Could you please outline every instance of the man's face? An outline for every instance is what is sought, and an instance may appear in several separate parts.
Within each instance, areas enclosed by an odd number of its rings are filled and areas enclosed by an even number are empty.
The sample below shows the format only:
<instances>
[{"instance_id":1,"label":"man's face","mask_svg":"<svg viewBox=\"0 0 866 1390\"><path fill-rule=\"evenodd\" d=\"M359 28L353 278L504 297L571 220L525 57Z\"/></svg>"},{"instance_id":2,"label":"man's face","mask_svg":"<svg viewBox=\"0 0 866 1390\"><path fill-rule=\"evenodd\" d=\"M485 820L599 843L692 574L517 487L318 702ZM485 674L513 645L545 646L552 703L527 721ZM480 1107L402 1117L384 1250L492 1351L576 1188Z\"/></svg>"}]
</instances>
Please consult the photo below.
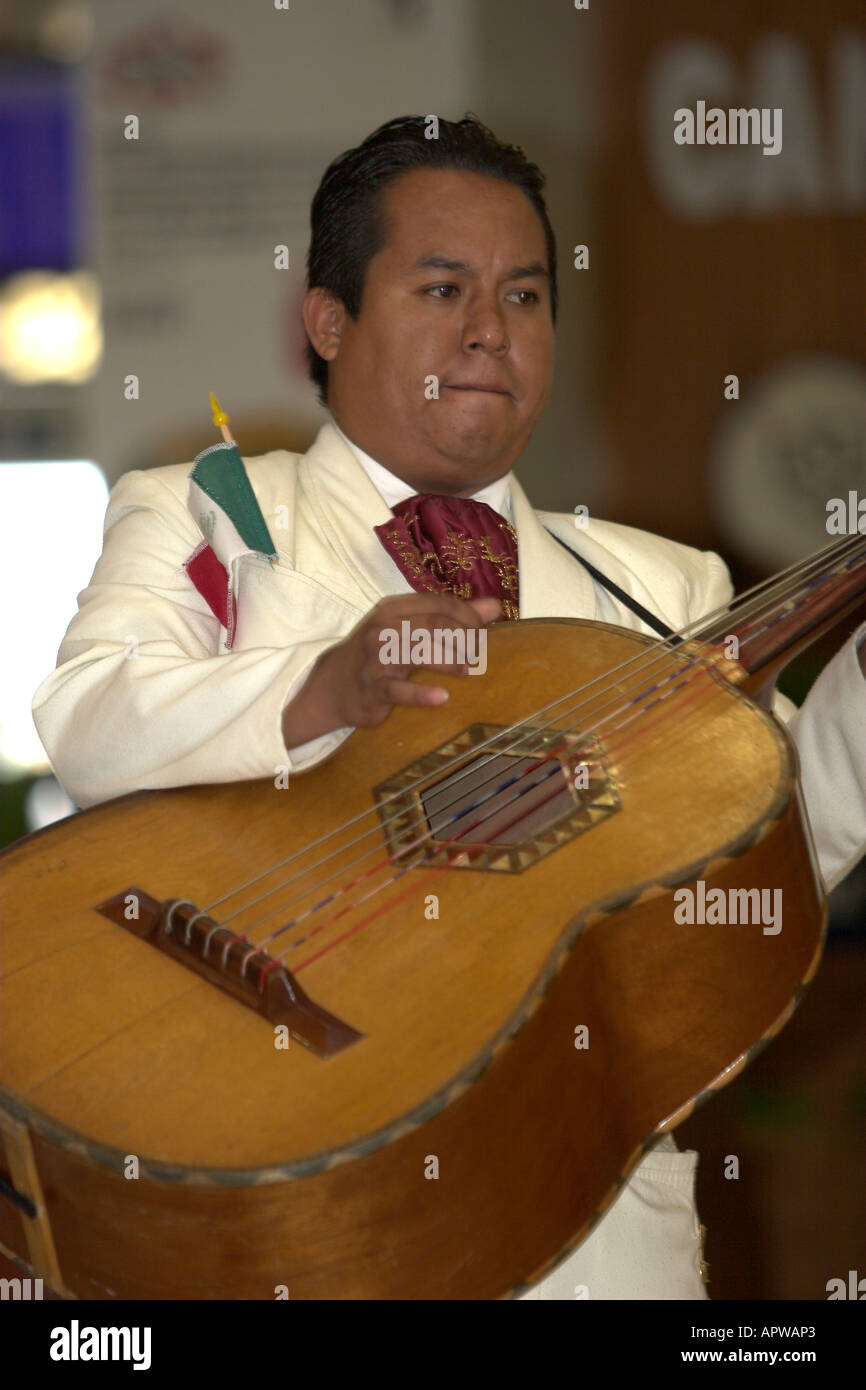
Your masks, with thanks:
<instances>
[{"instance_id":1,"label":"man's face","mask_svg":"<svg viewBox=\"0 0 866 1390\"><path fill-rule=\"evenodd\" d=\"M318 317L304 320L334 331L320 335L314 346L329 360L329 405L336 422L356 444L418 491L469 496L510 469L523 450L547 400L553 368L554 341L543 227L528 197L512 183L463 171L424 169L402 174L383 190L386 244L368 263L360 315L354 322L339 303L319 304ZM438 379L438 399L431 393L428 378Z\"/></svg>"}]
</instances>

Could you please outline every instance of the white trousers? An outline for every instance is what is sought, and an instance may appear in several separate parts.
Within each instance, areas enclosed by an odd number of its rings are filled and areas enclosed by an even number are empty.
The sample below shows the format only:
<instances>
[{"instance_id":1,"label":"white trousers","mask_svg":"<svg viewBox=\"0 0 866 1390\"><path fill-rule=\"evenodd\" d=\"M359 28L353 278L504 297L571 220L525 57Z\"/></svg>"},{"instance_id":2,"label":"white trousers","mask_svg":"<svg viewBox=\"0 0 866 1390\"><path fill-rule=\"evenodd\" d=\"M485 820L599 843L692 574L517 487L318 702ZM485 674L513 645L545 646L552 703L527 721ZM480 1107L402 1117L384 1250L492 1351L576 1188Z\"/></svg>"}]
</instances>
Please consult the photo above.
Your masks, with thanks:
<instances>
[{"instance_id":1,"label":"white trousers","mask_svg":"<svg viewBox=\"0 0 866 1390\"><path fill-rule=\"evenodd\" d=\"M695 1178L698 1155L694 1150L679 1152L670 1134L665 1136L646 1154L594 1230L570 1256L520 1298L547 1300L601 1299L606 1300L700 1300L708 1297L701 1273L702 1247L701 1232L695 1202Z\"/></svg>"}]
</instances>

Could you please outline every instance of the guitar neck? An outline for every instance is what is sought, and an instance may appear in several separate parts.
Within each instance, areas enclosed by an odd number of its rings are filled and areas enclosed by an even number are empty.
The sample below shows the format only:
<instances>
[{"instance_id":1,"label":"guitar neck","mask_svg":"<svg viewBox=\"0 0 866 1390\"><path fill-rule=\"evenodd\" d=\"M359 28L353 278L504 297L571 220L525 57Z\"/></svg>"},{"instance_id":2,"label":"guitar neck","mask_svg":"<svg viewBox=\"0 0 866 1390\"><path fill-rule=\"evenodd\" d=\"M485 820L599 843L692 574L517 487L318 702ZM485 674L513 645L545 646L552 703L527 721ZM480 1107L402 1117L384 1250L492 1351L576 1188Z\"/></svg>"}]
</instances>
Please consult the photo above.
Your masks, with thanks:
<instances>
[{"instance_id":1,"label":"guitar neck","mask_svg":"<svg viewBox=\"0 0 866 1390\"><path fill-rule=\"evenodd\" d=\"M732 609L726 620L728 627L723 635L717 620L702 636L717 643L729 635L736 635L739 642L739 662L746 675L739 683L741 688L754 699L767 703L779 674L791 660L858 609L866 607L866 539L847 537L776 581L762 594L759 602L744 597L742 607Z\"/></svg>"}]
</instances>

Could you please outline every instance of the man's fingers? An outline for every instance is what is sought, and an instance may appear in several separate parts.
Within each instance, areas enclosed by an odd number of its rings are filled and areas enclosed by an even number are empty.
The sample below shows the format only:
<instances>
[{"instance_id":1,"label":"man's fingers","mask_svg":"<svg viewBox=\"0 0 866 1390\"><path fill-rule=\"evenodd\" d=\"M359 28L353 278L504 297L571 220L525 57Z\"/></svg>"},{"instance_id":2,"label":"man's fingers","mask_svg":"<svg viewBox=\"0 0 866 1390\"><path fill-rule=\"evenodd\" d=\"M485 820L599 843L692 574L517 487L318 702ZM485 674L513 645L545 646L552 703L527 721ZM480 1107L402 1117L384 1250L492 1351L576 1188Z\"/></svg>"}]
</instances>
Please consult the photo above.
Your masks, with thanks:
<instances>
[{"instance_id":1,"label":"man's fingers","mask_svg":"<svg viewBox=\"0 0 866 1390\"><path fill-rule=\"evenodd\" d=\"M423 685L407 680L392 679L384 683L383 697L392 705L415 706L437 706L447 702L449 695L448 691L441 687Z\"/></svg>"},{"instance_id":2,"label":"man's fingers","mask_svg":"<svg viewBox=\"0 0 866 1390\"><path fill-rule=\"evenodd\" d=\"M455 659L448 661L443 649L436 647L431 641L430 648L430 660L425 660L417 651L413 659L411 649L405 653L401 651L399 659L395 661L389 660L387 651L383 648L376 655L376 666L371 679L378 679L383 672L390 677L407 679L412 671L421 669L433 672L465 677L470 670L469 653L463 661L457 660L457 653L451 653ZM410 658L406 663L401 660L404 654Z\"/></svg>"},{"instance_id":3,"label":"man's fingers","mask_svg":"<svg viewBox=\"0 0 866 1390\"><path fill-rule=\"evenodd\" d=\"M469 600L470 606L474 608L484 623L492 622L502 617L502 606L499 600L493 597L486 597Z\"/></svg>"},{"instance_id":4,"label":"man's fingers","mask_svg":"<svg viewBox=\"0 0 866 1390\"><path fill-rule=\"evenodd\" d=\"M464 600L449 594L419 594L421 595L398 596L381 601L377 607L373 621L377 627L396 627L405 619L413 624L438 622L442 626L460 625L475 628L481 624L493 621L502 616L501 604L494 598Z\"/></svg>"}]
</instances>

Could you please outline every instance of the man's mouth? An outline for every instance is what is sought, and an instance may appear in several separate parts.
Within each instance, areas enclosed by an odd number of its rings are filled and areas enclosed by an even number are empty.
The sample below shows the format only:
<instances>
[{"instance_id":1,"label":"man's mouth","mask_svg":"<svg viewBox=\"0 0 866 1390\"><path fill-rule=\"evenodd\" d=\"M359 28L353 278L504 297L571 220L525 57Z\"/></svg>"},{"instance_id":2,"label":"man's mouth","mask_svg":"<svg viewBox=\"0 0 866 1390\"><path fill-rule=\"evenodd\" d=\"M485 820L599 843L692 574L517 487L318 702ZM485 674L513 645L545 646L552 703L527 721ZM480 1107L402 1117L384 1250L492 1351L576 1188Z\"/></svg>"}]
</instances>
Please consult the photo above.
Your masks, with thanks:
<instances>
[{"instance_id":1,"label":"man's mouth","mask_svg":"<svg viewBox=\"0 0 866 1390\"><path fill-rule=\"evenodd\" d=\"M511 397L511 393L503 388L484 385L462 384L448 384L445 389L470 392L479 392L489 394L493 394Z\"/></svg>"}]
</instances>

